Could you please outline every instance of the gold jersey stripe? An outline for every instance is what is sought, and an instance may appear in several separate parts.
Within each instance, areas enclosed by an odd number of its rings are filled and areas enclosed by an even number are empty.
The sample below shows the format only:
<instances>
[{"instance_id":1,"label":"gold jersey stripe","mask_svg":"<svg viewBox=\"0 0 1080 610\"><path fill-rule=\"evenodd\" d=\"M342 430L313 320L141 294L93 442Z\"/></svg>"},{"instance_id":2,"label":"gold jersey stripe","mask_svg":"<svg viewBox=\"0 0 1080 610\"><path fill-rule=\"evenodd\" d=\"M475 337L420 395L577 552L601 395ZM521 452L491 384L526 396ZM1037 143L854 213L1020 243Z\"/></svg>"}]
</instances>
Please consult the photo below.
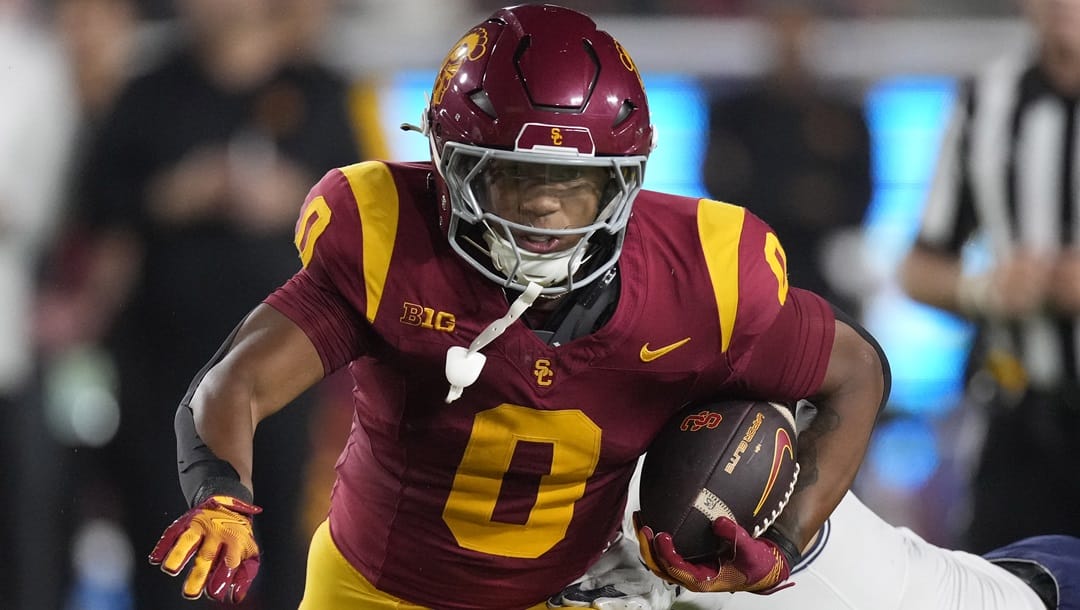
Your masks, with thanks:
<instances>
[{"instance_id":1,"label":"gold jersey stripe","mask_svg":"<svg viewBox=\"0 0 1080 610\"><path fill-rule=\"evenodd\" d=\"M362 226L364 280L367 306L366 319L373 324L382 297L388 274L398 226L399 202L395 184L387 167L381 162L365 162L341 168L352 189Z\"/></svg>"},{"instance_id":2,"label":"gold jersey stripe","mask_svg":"<svg viewBox=\"0 0 1080 610\"><path fill-rule=\"evenodd\" d=\"M712 283L718 311L721 334L721 352L727 352L735 324L739 297L739 243L745 217L745 208L706 199L700 199L698 205L698 229L704 255Z\"/></svg>"}]
</instances>

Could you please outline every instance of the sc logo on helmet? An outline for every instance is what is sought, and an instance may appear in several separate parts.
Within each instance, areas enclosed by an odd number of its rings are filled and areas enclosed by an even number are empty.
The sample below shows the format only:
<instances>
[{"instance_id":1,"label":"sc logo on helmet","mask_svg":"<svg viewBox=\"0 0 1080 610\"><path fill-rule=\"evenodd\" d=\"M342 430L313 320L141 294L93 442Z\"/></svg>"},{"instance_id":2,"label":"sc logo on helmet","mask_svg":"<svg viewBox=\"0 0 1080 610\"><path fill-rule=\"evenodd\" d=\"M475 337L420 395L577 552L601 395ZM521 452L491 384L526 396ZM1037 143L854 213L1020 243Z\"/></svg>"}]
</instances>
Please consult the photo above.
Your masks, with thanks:
<instances>
[{"instance_id":1,"label":"sc logo on helmet","mask_svg":"<svg viewBox=\"0 0 1080 610\"><path fill-rule=\"evenodd\" d=\"M596 147L591 132L585 127L530 122L523 125L515 141L515 151L556 152L561 155L572 155L588 157L595 156Z\"/></svg>"}]
</instances>

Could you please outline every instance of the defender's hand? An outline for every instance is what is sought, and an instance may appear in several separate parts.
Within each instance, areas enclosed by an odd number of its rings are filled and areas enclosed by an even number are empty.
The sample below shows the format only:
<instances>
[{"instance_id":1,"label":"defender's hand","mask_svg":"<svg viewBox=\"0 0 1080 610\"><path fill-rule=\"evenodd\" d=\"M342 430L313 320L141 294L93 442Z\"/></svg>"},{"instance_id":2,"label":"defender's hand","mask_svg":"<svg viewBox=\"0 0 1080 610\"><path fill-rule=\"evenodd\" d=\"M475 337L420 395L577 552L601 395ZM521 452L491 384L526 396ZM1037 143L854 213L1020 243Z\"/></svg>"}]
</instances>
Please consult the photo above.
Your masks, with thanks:
<instances>
[{"instance_id":1,"label":"defender's hand","mask_svg":"<svg viewBox=\"0 0 1080 610\"><path fill-rule=\"evenodd\" d=\"M664 532L654 533L650 527L641 525L637 513L634 518L640 550L647 567L661 578L695 592L727 592L744 591L762 593L771 593L790 576L790 568L787 559L776 544L764 538L755 539L743 528L730 519L722 517L713 522L713 529L716 536L728 542L732 551L716 563L706 565L687 562L675 550L670 534Z\"/></svg>"},{"instance_id":2,"label":"defender's hand","mask_svg":"<svg viewBox=\"0 0 1080 610\"><path fill-rule=\"evenodd\" d=\"M227 495L216 495L191 508L168 527L149 556L150 563L161 566L162 571L176 577L194 555L195 560L183 587L183 596L188 599L197 599L205 592L209 598L222 602L237 603L243 600L259 568L259 550L253 534L252 516L261 512L261 508Z\"/></svg>"},{"instance_id":3,"label":"defender's hand","mask_svg":"<svg viewBox=\"0 0 1080 610\"><path fill-rule=\"evenodd\" d=\"M595 610L666 610L671 607L677 594L677 587L664 582L644 567L640 561L637 542L626 536L620 535L582 577L548 600L547 608L591 608Z\"/></svg>"}]
</instances>

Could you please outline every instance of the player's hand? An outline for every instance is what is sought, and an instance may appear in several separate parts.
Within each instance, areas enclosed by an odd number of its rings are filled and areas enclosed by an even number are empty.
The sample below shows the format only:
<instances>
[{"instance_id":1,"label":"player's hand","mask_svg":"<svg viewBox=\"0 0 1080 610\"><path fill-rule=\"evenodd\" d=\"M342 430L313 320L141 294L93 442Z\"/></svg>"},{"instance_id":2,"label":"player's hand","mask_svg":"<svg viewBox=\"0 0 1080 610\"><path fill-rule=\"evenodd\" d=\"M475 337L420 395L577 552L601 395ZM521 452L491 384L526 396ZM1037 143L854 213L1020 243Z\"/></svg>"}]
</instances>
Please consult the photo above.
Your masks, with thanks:
<instances>
[{"instance_id":1,"label":"player's hand","mask_svg":"<svg viewBox=\"0 0 1080 610\"><path fill-rule=\"evenodd\" d=\"M183 586L183 596L188 599L198 599L204 592L210 599L230 603L237 603L243 600L259 568L259 549L254 537L252 517L262 509L227 495L216 495L191 508L168 527L149 556L150 563L161 566L161 570L175 577L194 556L194 562Z\"/></svg>"},{"instance_id":2,"label":"player's hand","mask_svg":"<svg viewBox=\"0 0 1080 610\"><path fill-rule=\"evenodd\" d=\"M596 610L667 610L674 602L676 588L661 580L644 570L621 569L607 574L607 580L612 581L605 584L594 582L580 582L569 586L559 594L550 598L547 603L548 609L589 608ZM644 571L655 583L647 583L641 578Z\"/></svg>"},{"instance_id":3,"label":"player's hand","mask_svg":"<svg viewBox=\"0 0 1080 610\"><path fill-rule=\"evenodd\" d=\"M697 564L688 562L675 550L670 533L654 532L650 527L641 525L637 513L634 519L641 554L646 566L661 578L695 592L730 592L743 591L759 593L771 593L790 576L790 567L784 554L776 544L764 538L755 539L743 528L730 519L722 517L713 522L714 535L728 543L730 551L726 556L708 564Z\"/></svg>"}]
</instances>

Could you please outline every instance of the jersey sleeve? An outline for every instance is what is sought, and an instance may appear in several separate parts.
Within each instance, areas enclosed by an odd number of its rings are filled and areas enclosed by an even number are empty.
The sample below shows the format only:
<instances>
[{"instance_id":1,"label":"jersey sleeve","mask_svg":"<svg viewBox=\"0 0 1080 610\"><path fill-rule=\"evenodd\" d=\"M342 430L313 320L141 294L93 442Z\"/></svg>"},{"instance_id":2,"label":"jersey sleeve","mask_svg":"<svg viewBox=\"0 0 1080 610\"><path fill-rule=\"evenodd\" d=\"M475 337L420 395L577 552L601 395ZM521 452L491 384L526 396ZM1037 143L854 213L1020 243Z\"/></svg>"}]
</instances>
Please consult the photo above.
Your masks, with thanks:
<instances>
[{"instance_id":1,"label":"jersey sleeve","mask_svg":"<svg viewBox=\"0 0 1080 610\"><path fill-rule=\"evenodd\" d=\"M267 298L265 302L287 316L305 332L318 351L327 374L340 368L363 353L370 342L370 327L359 310L364 304L362 249L364 233L349 179L343 170L335 169L327 173L309 192L297 222L294 242L302 263L302 269L285 284Z\"/></svg>"},{"instance_id":2,"label":"jersey sleeve","mask_svg":"<svg viewBox=\"0 0 1080 610\"><path fill-rule=\"evenodd\" d=\"M793 288L790 292L787 301L769 326L754 342L738 373L738 383L744 395L769 400L793 401L813 396L820 388L826 372L835 333L835 321L830 305L821 297L809 291Z\"/></svg>"},{"instance_id":3,"label":"jersey sleeve","mask_svg":"<svg viewBox=\"0 0 1080 610\"><path fill-rule=\"evenodd\" d=\"M741 207L703 200L699 209L699 230L716 298L720 321L721 347L733 374L730 381L742 395L770 400L791 400L812 395L821 385L831 351L835 329L831 306L815 293L789 287L787 276L787 256L777 236L765 222Z\"/></svg>"},{"instance_id":4,"label":"jersey sleeve","mask_svg":"<svg viewBox=\"0 0 1080 610\"><path fill-rule=\"evenodd\" d=\"M264 302L283 314L300 327L312 342L320 356L325 374L328 375L346 365L364 352L367 341L367 334L351 306L332 289L322 285L306 269L298 272L289 281L267 297Z\"/></svg>"}]
</instances>

